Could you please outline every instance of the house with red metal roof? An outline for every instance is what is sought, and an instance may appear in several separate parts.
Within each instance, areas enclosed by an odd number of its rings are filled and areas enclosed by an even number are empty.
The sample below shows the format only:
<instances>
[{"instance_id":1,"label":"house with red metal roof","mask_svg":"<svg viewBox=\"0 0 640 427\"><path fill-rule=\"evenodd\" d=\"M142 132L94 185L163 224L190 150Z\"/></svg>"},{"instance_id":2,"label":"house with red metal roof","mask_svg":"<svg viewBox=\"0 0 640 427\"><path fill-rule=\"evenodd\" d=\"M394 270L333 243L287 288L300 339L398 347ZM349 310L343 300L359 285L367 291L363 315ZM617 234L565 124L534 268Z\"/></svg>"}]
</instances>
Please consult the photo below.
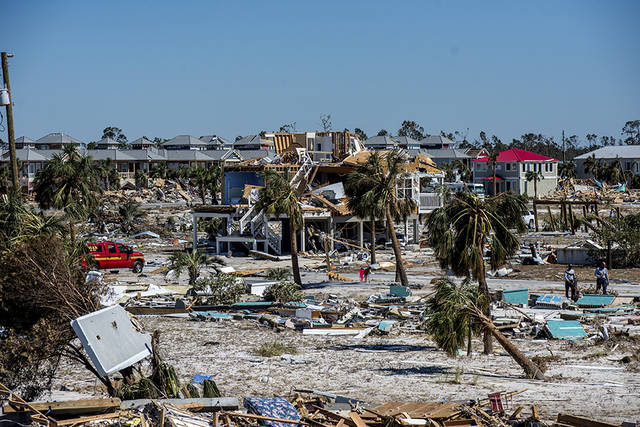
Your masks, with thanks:
<instances>
[{"instance_id":1,"label":"house with red metal roof","mask_svg":"<svg viewBox=\"0 0 640 427\"><path fill-rule=\"evenodd\" d=\"M553 191L557 185L559 160L517 148L513 148L499 153L495 162L495 169L496 189L498 193L512 191L517 194L525 194L534 198L534 182L526 179L527 171L539 172L537 184L537 196L543 196ZM485 194L493 194L494 162L487 156L472 160L474 183L484 184Z\"/></svg>"}]
</instances>

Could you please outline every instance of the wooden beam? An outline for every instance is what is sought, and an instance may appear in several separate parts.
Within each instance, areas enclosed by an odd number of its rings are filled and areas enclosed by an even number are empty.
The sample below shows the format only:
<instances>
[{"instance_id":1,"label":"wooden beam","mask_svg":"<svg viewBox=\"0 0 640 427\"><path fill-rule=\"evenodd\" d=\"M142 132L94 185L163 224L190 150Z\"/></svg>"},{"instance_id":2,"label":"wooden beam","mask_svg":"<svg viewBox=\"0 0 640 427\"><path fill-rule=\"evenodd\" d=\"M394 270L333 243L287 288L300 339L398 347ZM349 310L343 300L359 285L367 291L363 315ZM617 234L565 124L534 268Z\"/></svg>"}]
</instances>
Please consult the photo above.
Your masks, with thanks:
<instances>
[{"instance_id":1,"label":"wooden beam","mask_svg":"<svg viewBox=\"0 0 640 427\"><path fill-rule=\"evenodd\" d=\"M24 404L12 401L8 404L4 405L3 409L5 413L20 412L27 412L35 410L42 412L50 412L57 415L83 414L101 412L107 412L120 409L121 401L117 398L100 398L98 399L85 399L65 401L41 402L35 402Z\"/></svg>"},{"instance_id":2,"label":"wooden beam","mask_svg":"<svg viewBox=\"0 0 640 427\"><path fill-rule=\"evenodd\" d=\"M619 425L615 424L598 421L592 419L566 414L558 414L557 422L560 423L577 427L619 427Z\"/></svg>"},{"instance_id":3,"label":"wooden beam","mask_svg":"<svg viewBox=\"0 0 640 427\"><path fill-rule=\"evenodd\" d=\"M554 232L557 231L555 220L552 214L551 210L550 205L547 205L547 208L548 214L550 218L551 225Z\"/></svg>"},{"instance_id":4,"label":"wooden beam","mask_svg":"<svg viewBox=\"0 0 640 427\"><path fill-rule=\"evenodd\" d=\"M570 227L572 234L575 235L575 225L573 213L571 204L568 204L568 210Z\"/></svg>"},{"instance_id":5,"label":"wooden beam","mask_svg":"<svg viewBox=\"0 0 640 427\"><path fill-rule=\"evenodd\" d=\"M106 414L101 414L97 415L80 417L76 418L57 421L57 426L68 426L79 425L84 424L88 422L95 421L106 420L115 418L119 418L122 415L120 411L112 413Z\"/></svg>"}]
</instances>

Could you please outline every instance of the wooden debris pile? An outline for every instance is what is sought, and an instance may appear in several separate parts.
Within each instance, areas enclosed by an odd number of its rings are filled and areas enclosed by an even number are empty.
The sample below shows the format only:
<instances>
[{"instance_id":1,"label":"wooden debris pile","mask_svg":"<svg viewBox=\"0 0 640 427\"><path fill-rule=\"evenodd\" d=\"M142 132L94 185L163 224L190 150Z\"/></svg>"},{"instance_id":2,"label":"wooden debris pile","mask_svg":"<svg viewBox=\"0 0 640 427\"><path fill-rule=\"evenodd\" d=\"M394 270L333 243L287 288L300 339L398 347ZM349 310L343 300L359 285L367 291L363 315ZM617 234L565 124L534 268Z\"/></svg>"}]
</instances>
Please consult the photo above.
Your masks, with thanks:
<instances>
[{"instance_id":1,"label":"wooden debris pile","mask_svg":"<svg viewBox=\"0 0 640 427\"><path fill-rule=\"evenodd\" d=\"M67 426L119 426L230 427L253 426L286 427L460 427L465 426L498 427L543 427L550 426L573 427L621 427L619 425L568 414L559 414L555 420L544 420L539 416L537 404L514 406L512 397L527 390L507 393L493 393L487 399L465 402L404 402L394 401L375 406L355 399L313 391L297 393L288 401L281 398L257 399L266 401L278 400L290 408L288 414L259 414L245 401L246 411L239 411L237 398L201 399L173 399L122 401L116 398L92 399L57 402L26 402L0 383L0 395L5 401L0 422L10 425Z\"/></svg>"}]
</instances>

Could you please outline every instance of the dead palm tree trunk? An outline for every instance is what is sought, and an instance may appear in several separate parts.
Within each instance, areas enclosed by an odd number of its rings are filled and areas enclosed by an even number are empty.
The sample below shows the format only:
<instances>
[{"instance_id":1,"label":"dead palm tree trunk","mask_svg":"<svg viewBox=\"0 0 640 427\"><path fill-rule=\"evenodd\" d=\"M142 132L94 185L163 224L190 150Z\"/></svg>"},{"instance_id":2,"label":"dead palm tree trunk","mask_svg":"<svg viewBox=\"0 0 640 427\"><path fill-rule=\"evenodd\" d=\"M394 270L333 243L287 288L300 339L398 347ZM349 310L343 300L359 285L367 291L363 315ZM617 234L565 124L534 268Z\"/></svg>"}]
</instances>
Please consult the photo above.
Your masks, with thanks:
<instances>
[{"instance_id":1,"label":"dead palm tree trunk","mask_svg":"<svg viewBox=\"0 0 640 427\"><path fill-rule=\"evenodd\" d=\"M544 380L545 378L538 366L534 363L512 343L498 330L491 320L478 310L474 314L480 321L483 325L486 331L489 331L496 339L505 350L524 370L528 377L540 380Z\"/></svg>"},{"instance_id":2,"label":"dead palm tree trunk","mask_svg":"<svg viewBox=\"0 0 640 427\"><path fill-rule=\"evenodd\" d=\"M478 278L479 291L479 295L484 295L486 299L486 305L483 309L483 313L489 320L491 317L491 313L489 291L486 279L484 260L482 257L483 253L483 248L482 243L478 243L478 249L480 256L477 278ZM483 350L484 354L489 354L493 351L493 346L491 334L489 330L485 328L483 338L484 349Z\"/></svg>"},{"instance_id":3,"label":"dead palm tree trunk","mask_svg":"<svg viewBox=\"0 0 640 427\"><path fill-rule=\"evenodd\" d=\"M376 242L376 234L375 217L372 215L370 223L371 233L370 239L371 251L370 257L371 261L370 263L372 264L376 264L376 254L375 250Z\"/></svg>"},{"instance_id":4,"label":"dead palm tree trunk","mask_svg":"<svg viewBox=\"0 0 640 427\"><path fill-rule=\"evenodd\" d=\"M300 273L298 257L297 248L297 231L294 225L293 213L291 213L289 218L290 236L291 254L292 270L293 274L294 282L301 286L302 283Z\"/></svg>"},{"instance_id":5,"label":"dead palm tree trunk","mask_svg":"<svg viewBox=\"0 0 640 427\"><path fill-rule=\"evenodd\" d=\"M393 245L393 249L396 260L396 270L401 282L402 286L408 286L408 281L405 269L402 261L402 257L399 240L397 238L395 231L394 224L391 212L390 206L386 206L386 216L387 222Z\"/></svg>"}]
</instances>

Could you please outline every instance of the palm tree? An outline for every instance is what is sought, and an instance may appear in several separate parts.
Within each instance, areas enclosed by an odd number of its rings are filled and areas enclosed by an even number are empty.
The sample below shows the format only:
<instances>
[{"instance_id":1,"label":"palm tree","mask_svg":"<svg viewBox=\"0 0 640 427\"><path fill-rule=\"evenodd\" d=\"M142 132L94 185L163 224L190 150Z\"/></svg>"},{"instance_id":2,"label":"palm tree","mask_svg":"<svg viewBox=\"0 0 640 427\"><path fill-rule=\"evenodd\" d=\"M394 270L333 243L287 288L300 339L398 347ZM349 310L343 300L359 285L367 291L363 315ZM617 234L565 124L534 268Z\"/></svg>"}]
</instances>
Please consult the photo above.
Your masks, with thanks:
<instances>
[{"instance_id":1,"label":"palm tree","mask_svg":"<svg viewBox=\"0 0 640 427\"><path fill-rule=\"evenodd\" d=\"M456 172L460 175L460 179L464 182L470 182L472 179L472 174L471 170L468 165L464 163L460 160L455 160L452 164L453 167Z\"/></svg>"},{"instance_id":2,"label":"palm tree","mask_svg":"<svg viewBox=\"0 0 640 427\"><path fill-rule=\"evenodd\" d=\"M528 377L543 380L544 376L539 367L506 338L496 327L480 306L488 304L488 300L482 297L478 298L466 279L459 285L446 278L442 278L435 283L436 292L427 303L427 309L430 316L427 322L427 328L439 347L443 349L448 355L455 357L459 348L464 345L465 337L467 341L467 354L471 355L471 334L474 329L474 324L480 323L485 330L492 334L509 355L522 367Z\"/></svg>"},{"instance_id":3,"label":"palm tree","mask_svg":"<svg viewBox=\"0 0 640 427\"><path fill-rule=\"evenodd\" d=\"M561 163L558 168L560 176L564 178L576 178L577 174L577 172L576 165L574 161L568 161Z\"/></svg>"},{"instance_id":4,"label":"palm tree","mask_svg":"<svg viewBox=\"0 0 640 427\"><path fill-rule=\"evenodd\" d=\"M222 175L220 166L215 165L211 165L208 169L209 177L208 188L210 193L212 204L217 205L218 203L217 195L221 190L222 182L221 175Z\"/></svg>"},{"instance_id":5,"label":"palm tree","mask_svg":"<svg viewBox=\"0 0 640 427\"><path fill-rule=\"evenodd\" d=\"M153 179L160 178L164 179L167 177L168 169L168 165L164 162L160 162L152 165L150 169L150 177L155 178Z\"/></svg>"},{"instance_id":6,"label":"palm tree","mask_svg":"<svg viewBox=\"0 0 640 427\"><path fill-rule=\"evenodd\" d=\"M408 286L408 281L401 254L400 244L396 235L394 225L394 219L402 216L415 209L415 201L406 195L402 198L398 197L396 185L399 179L404 179L402 168L407 160L397 152L389 152L383 159L377 152L373 152L364 164L360 165L347 179L349 190L351 197L361 199L356 203L368 207L365 211L374 214L383 211L387 221L387 228L391 235L396 263L397 274L403 286Z\"/></svg>"},{"instance_id":7,"label":"palm tree","mask_svg":"<svg viewBox=\"0 0 640 427\"><path fill-rule=\"evenodd\" d=\"M359 196L363 189L360 189L359 176L355 174L351 174L347 176L345 188L345 192L348 197L347 205L350 211L357 216L361 218L370 218L370 264L376 264L376 219L385 216L385 208L379 199L372 206L371 201L366 201ZM372 167L381 167L377 156L377 164L372 163ZM369 161L373 162L370 156Z\"/></svg>"},{"instance_id":8,"label":"palm tree","mask_svg":"<svg viewBox=\"0 0 640 427\"><path fill-rule=\"evenodd\" d=\"M217 204L217 193L220 189L221 184L220 181L220 177L221 173L220 168L214 165L206 168L201 166L189 169L186 173L189 179L189 184L194 187L198 188L203 205L206 203L206 198L207 192L210 192L212 201L213 204Z\"/></svg>"},{"instance_id":9,"label":"palm tree","mask_svg":"<svg viewBox=\"0 0 640 427\"><path fill-rule=\"evenodd\" d=\"M0 196L0 251L4 246L8 247L16 243L28 240L45 235L62 235L65 228L57 216L53 215L46 215L41 211L37 211L26 204L22 193L10 189L8 193Z\"/></svg>"},{"instance_id":10,"label":"palm tree","mask_svg":"<svg viewBox=\"0 0 640 427\"><path fill-rule=\"evenodd\" d=\"M202 267L213 263L222 264L222 261L218 259L208 257L205 252L198 250L193 251L183 252L174 252L169 259L170 264L168 269L165 273L167 276L170 272L174 272L177 278L185 271L187 271L189 278L189 285L193 286L198 278Z\"/></svg>"},{"instance_id":11,"label":"palm tree","mask_svg":"<svg viewBox=\"0 0 640 427\"><path fill-rule=\"evenodd\" d=\"M526 227L520 214L526 210L526 196L517 196L509 192L481 200L476 195L459 192L447 204L431 213L427 222L429 232L428 240L442 268L450 268L456 275L466 277L470 275L478 282L479 293L489 301L489 292L485 274L484 249L485 245L489 246L491 266L495 269L503 264L508 256L513 256L520 246L517 236L509 229L514 228L518 231L524 231ZM484 340L484 350L488 355L492 350L491 334L485 329ZM485 308L485 317L490 318L490 307L488 303Z\"/></svg>"},{"instance_id":12,"label":"palm tree","mask_svg":"<svg viewBox=\"0 0 640 427\"><path fill-rule=\"evenodd\" d=\"M296 189L292 187L287 179L275 171L268 170L264 172L265 178L265 187L260 190L259 198L254 209L257 212L264 210L265 214L274 216L287 215L289 219L292 270L295 283L301 286L302 282L300 274L297 250L297 235L302 225L302 215L299 200L299 195Z\"/></svg>"},{"instance_id":13,"label":"palm tree","mask_svg":"<svg viewBox=\"0 0 640 427\"><path fill-rule=\"evenodd\" d=\"M594 154L586 158L584 162L584 168L585 172L592 174L595 179L599 181L601 173L600 173L603 166L601 159L596 159Z\"/></svg>"},{"instance_id":14,"label":"palm tree","mask_svg":"<svg viewBox=\"0 0 640 427\"><path fill-rule=\"evenodd\" d=\"M145 215L145 212L140 208L141 204L132 200L128 200L128 201L118 207L118 212L120 217L121 229L123 233L128 234L132 231L133 226L133 222L138 218Z\"/></svg>"},{"instance_id":15,"label":"palm tree","mask_svg":"<svg viewBox=\"0 0 640 427\"><path fill-rule=\"evenodd\" d=\"M111 172L114 168L113 160L109 158L102 160L97 161L97 167L100 175L103 181L105 186L105 190L110 190L112 184L110 181L111 176Z\"/></svg>"},{"instance_id":16,"label":"palm tree","mask_svg":"<svg viewBox=\"0 0 640 427\"><path fill-rule=\"evenodd\" d=\"M465 338L467 342L467 355L472 356L472 334L478 330L477 325L474 325L474 320L470 313L459 308L466 305L467 301L478 301L477 286L473 286L468 279L464 279L459 286L452 281L444 278L435 283L436 292L427 302L427 313L429 317L426 322L426 329L432 336L439 347L452 357L456 357L458 349L464 346Z\"/></svg>"},{"instance_id":17,"label":"palm tree","mask_svg":"<svg viewBox=\"0 0 640 427\"><path fill-rule=\"evenodd\" d=\"M55 154L51 161L42 169L37 172L34 183L35 199L39 204L40 208L45 210L50 208L63 209L69 221L69 228L71 240L75 243L75 233L74 222L86 218L91 211L97 204L96 194L100 189L92 160L89 156L80 156L72 145L66 145L63 154Z\"/></svg>"},{"instance_id":18,"label":"palm tree","mask_svg":"<svg viewBox=\"0 0 640 427\"><path fill-rule=\"evenodd\" d=\"M527 171L525 175L526 180L529 182L533 181L534 185L534 200L537 200L538 196L537 187L537 183L544 178L542 173L538 171Z\"/></svg>"}]
</instances>

